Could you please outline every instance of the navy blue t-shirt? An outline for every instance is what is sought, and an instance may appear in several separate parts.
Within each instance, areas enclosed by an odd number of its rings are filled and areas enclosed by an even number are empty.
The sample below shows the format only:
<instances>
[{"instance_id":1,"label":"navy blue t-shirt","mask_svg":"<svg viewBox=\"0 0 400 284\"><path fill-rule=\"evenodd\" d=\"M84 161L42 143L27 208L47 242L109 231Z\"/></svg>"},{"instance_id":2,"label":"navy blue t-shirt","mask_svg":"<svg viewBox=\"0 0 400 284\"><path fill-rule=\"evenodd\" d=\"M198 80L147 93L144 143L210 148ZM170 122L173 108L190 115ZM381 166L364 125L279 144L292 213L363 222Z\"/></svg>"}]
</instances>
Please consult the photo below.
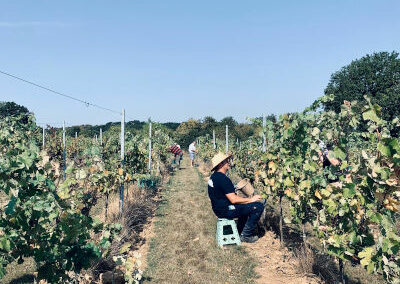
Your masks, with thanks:
<instances>
[{"instance_id":1,"label":"navy blue t-shirt","mask_svg":"<svg viewBox=\"0 0 400 284\"><path fill-rule=\"evenodd\" d=\"M219 217L223 217L228 210L228 206L232 204L231 203L226 196L226 194L234 193L235 189L233 184L229 178L225 174L218 172L214 172L211 176L208 182L208 194L211 201L213 212Z\"/></svg>"}]
</instances>

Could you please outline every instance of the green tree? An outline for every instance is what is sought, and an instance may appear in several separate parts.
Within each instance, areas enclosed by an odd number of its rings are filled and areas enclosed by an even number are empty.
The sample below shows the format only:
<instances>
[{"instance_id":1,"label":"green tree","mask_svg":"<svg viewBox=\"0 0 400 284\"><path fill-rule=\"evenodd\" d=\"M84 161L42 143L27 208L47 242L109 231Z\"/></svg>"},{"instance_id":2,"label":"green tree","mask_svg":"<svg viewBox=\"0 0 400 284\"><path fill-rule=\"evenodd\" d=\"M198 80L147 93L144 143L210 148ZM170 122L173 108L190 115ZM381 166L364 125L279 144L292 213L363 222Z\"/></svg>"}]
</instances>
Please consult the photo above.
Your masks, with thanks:
<instances>
[{"instance_id":1,"label":"green tree","mask_svg":"<svg viewBox=\"0 0 400 284\"><path fill-rule=\"evenodd\" d=\"M380 52L367 55L354 61L333 74L325 90L325 95L334 94L334 100L325 102L324 105L325 110L332 110L339 114L343 100L353 101L354 100L362 101L364 95L368 95L371 99L372 103L376 103L382 107L382 115L384 119L388 120L392 119L400 114L400 58L398 58L399 53L395 52Z\"/></svg>"},{"instance_id":2,"label":"green tree","mask_svg":"<svg viewBox=\"0 0 400 284\"><path fill-rule=\"evenodd\" d=\"M191 142L195 141L196 138L201 136L201 122L197 120L191 119L187 120L189 121L183 122L181 123L176 130L175 133L176 142L180 144L182 148L188 147Z\"/></svg>"},{"instance_id":3,"label":"green tree","mask_svg":"<svg viewBox=\"0 0 400 284\"><path fill-rule=\"evenodd\" d=\"M24 115L29 113L29 110L25 107L17 104L13 102L0 102L0 117L3 118L9 116L15 116L20 114Z\"/></svg>"},{"instance_id":4,"label":"green tree","mask_svg":"<svg viewBox=\"0 0 400 284\"><path fill-rule=\"evenodd\" d=\"M11 116L15 117L16 116L21 115L20 122L24 123L28 123L28 119L26 115L29 114L29 110L25 107L17 104L13 102L0 102L0 119Z\"/></svg>"},{"instance_id":5,"label":"green tree","mask_svg":"<svg viewBox=\"0 0 400 284\"><path fill-rule=\"evenodd\" d=\"M206 116L202 121L202 127L206 133L210 133L218 124L217 120L210 116Z\"/></svg>"},{"instance_id":6,"label":"green tree","mask_svg":"<svg viewBox=\"0 0 400 284\"><path fill-rule=\"evenodd\" d=\"M220 121L220 125L223 126L228 125L229 128L232 128L237 125L237 123L235 119L231 116L229 116L224 118Z\"/></svg>"},{"instance_id":7,"label":"green tree","mask_svg":"<svg viewBox=\"0 0 400 284\"><path fill-rule=\"evenodd\" d=\"M250 136L254 135L254 129L255 129L252 125L245 123L240 123L234 127L234 131L236 138L240 139L242 141L249 138Z\"/></svg>"}]
</instances>

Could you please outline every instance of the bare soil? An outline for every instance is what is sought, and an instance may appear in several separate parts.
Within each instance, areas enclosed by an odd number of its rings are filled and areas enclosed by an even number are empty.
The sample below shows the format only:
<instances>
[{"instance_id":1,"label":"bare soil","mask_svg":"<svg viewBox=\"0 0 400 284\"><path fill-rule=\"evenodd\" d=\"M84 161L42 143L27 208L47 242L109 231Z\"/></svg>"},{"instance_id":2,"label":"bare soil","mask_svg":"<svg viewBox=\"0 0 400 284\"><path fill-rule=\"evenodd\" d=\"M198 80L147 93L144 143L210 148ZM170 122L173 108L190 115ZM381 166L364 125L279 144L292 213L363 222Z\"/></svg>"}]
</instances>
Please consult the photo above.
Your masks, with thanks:
<instances>
[{"instance_id":1,"label":"bare soil","mask_svg":"<svg viewBox=\"0 0 400 284\"><path fill-rule=\"evenodd\" d=\"M267 231L263 237L253 244L244 244L244 245L248 251L258 263L255 270L259 277L256 283L265 284L269 283L304 284L324 283L315 274L307 274L300 272L298 260L286 247L281 247L281 244L275 233Z\"/></svg>"}]
</instances>

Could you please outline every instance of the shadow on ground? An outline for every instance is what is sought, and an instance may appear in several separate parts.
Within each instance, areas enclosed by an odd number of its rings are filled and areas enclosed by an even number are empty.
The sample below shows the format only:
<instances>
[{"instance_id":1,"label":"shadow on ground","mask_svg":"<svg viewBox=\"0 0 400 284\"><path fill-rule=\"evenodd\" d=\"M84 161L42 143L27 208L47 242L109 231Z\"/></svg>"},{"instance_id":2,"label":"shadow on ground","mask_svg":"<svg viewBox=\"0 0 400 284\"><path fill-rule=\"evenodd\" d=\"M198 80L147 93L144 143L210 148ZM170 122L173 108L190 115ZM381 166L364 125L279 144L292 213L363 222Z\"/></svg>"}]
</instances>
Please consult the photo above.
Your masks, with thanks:
<instances>
[{"instance_id":1,"label":"shadow on ground","mask_svg":"<svg viewBox=\"0 0 400 284\"><path fill-rule=\"evenodd\" d=\"M26 274L13 280L9 282L9 284L30 284L34 282L34 276L31 274Z\"/></svg>"}]
</instances>

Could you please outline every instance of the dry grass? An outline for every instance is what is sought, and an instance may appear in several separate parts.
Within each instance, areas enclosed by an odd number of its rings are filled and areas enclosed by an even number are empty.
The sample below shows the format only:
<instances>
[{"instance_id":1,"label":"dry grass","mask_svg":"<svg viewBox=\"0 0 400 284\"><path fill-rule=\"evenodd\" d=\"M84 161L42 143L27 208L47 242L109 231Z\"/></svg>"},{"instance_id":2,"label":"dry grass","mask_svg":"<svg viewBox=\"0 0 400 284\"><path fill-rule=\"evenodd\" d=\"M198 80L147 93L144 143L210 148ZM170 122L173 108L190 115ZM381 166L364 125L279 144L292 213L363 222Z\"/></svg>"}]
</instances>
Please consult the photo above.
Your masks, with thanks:
<instances>
[{"instance_id":1,"label":"dry grass","mask_svg":"<svg viewBox=\"0 0 400 284\"><path fill-rule=\"evenodd\" d=\"M124 200L124 209L121 215L119 211L119 194L110 195L107 222L110 223L118 223L122 225L122 230L119 234L119 238L112 243L109 256L96 262L88 272L90 274L96 279L100 278L100 274L109 271L113 271L116 266L112 259L113 257L121 254L120 251L123 245L127 243L131 245L130 250L133 250L142 244L145 240L140 235L145 225L154 212L156 205L153 199L154 195L154 191L131 186L129 189L129 193ZM102 210L96 210L100 215L96 216L104 221L105 217L105 207L103 202L102 206L103 206Z\"/></svg>"},{"instance_id":2,"label":"dry grass","mask_svg":"<svg viewBox=\"0 0 400 284\"><path fill-rule=\"evenodd\" d=\"M33 274L36 270L36 266L35 262L33 258L25 258L23 264L17 264L17 262L16 261L12 263L7 266L7 273L4 278L2 278L0 283L9 284L29 284L33 283L34 276Z\"/></svg>"},{"instance_id":3,"label":"dry grass","mask_svg":"<svg viewBox=\"0 0 400 284\"><path fill-rule=\"evenodd\" d=\"M133 245L137 246L142 240L140 238L140 232L142 232L144 226L152 215L155 208L155 204L152 198L152 195L145 190L141 189L133 190L133 194L128 197L125 202L124 207L123 213L119 215L119 201L113 202L110 208L110 217L111 223L119 223L123 225L123 229L120 235L121 239L121 242L129 242Z\"/></svg>"},{"instance_id":4,"label":"dry grass","mask_svg":"<svg viewBox=\"0 0 400 284\"><path fill-rule=\"evenodd\" d=\"M199 164L198 170L205 176L210 176L211 172L210 171L212 167L212 164L209 162L200 161Z\"/></svg>"},{"instance_id":5,"label":"dry grass","mask_svg":"<svg viewBox=\"0 0 400 284\"><path fill-rule=\"evenodd\" d=\"M328 256L323 254L319 254L310 247L309 245L305 246L303 244L299 247L293 249L293 254L296 258L298 265L299 272L306 274L314 274L319 276L324 279L326 283L330 283L334 282L337 277L337 271L332 262L332 259Z\"/></svg>"},{"instance_id":6,"label":"dry grass","mask_svg":"<svg viewBox=\"0 0 400 284\"><path fill-rule=\"evenodd\" d=\"M313 267L315 262L315 258L314 253L309 246L303 246L299 248L294 250L294 254L298 261L298 265L299 269L302 273L308 274L312 274L313 272Z\"/></svg>"},{"instance_id":7,"label":"dry grass","mask_svg":"<svg viewBox=\"0 0 400 284\"><path fill-rule=\"evenodd\" d=\"M215 234L216 218L212 212L206 191L207 187L195 168L189 168L187 159L185 159L183 169L177 172L170 185L163 195L161 204L156 213L155 236L151 241L148 257L148 269L145 273L145 283L223 283L253 283L255 277L253 260L247 255L242 247L226 247L222 249L216 246Z\"/></svg>"}]
</instances>

